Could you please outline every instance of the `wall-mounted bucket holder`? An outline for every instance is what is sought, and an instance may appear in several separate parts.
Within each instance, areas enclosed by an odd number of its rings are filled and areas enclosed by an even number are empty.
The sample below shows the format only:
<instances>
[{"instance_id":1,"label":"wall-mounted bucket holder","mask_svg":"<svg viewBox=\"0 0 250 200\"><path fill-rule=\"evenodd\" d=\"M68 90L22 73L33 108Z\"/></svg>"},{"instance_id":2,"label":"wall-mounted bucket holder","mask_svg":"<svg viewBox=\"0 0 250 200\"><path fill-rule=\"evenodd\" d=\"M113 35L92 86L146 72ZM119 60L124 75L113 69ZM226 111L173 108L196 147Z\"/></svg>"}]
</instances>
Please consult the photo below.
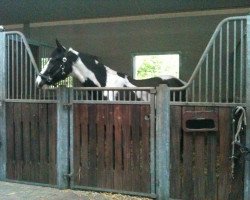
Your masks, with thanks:
<instances>
[{"instance_id":1,"label":"wall-mounted bucket holder","mask_svg":"<svg viewBox=\"0 0 250 200\"><path fill-rule=\"evenodd\" d=\"M218 131L218 112L214 111L184 111L182 115L182 127L185 133L186 132L203 132L214 131Z\"/></svg>"}]
</instances>

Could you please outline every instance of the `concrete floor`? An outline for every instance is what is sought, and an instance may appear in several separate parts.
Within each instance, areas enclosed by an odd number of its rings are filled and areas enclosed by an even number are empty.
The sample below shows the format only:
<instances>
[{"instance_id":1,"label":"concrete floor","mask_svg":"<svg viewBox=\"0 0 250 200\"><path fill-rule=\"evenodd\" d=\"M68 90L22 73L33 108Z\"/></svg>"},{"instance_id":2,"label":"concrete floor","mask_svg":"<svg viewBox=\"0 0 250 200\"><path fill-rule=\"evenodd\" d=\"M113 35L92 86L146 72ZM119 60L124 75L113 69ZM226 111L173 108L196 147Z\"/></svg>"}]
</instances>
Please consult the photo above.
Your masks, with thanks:
<instances>
[{"instance_id":1,"label":"concrete floor","mask_svg":"<svg viewBox=\"0 0 250 200\"><path fill-rule=\"evenodd\" d=\"M112 194L100 193L84 191L68 190L61 190L54 188L45 187L37 186L22 184L15 183L5 182L0 181L0 200L113 200L140 200L150 200L146 198L140 198L122 195L116 194Z\"/></svg>"}]
</instances>

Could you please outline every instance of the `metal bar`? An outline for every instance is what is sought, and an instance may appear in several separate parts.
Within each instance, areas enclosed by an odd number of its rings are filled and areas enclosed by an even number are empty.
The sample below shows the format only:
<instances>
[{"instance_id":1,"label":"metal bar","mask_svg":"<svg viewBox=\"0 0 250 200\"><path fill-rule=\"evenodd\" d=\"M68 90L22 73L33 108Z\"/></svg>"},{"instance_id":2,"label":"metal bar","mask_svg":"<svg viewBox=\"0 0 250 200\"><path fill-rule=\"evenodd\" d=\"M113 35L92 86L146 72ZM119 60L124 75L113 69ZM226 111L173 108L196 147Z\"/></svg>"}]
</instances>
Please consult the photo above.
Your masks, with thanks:
<instances>
[{"instance_id":1,"label":"metal bar","mask_svg":"<svg viewBox=\"0 0 250 200\"><path fill-rule=\"evenodd\" d=\"M201 101L201 85L202 87L201 80L201 72L202 68L200 68L199 73L199 86L198 84L199 88L199 92L198 97L199 97L199 101Z\"/></svg>"},{"instance_id":2,"label":"metal bar","mask_svg":"<svg viewBox=\"0 0 250 200\"><path fill-rule=\"evenodd\" d=\"M192 100L194 103L195 99L195 80L193 80L192 94Z\"/></svg>"},{"instance_id":3,"label":"metal bar","mask_svg":"<svg viewBox=\"0 0 250 200\"><path fill-rule=\"evenodd\" d=\"M213 44L213 48L212 63L212 102L216 101L215 100L215 41Z\"/></svg>"},{"instance_id":4,"label":"metal bar","mask_svg":"<svg viewBox=\"0 0 250 200\"><path fill-rule=\"evenodd\" d=\"M240 31L241 29L240 36L240 102L242 102L243 98L243 48L244 42L243 44L244 39L243 32L244 32L243 21L241 21L241 26Z\"/></svg>"},{"instance_id":5,"label":"metal bar","mask_svg":"<svg viewBox=\"0 0 250 200\"><path fill-rule=\"evenodd\" d=\"M205 77L206 75L205 80L205 102L208 102L208 61L209 55L207 55L206 60L206 66L205 71L206 69L206 74Z\"/></svg>"},{"instance_id":6,"label":"metal bar","mask_svg":"<svg viewBox=\"0 0 250 200\"><path fill-rule=\"evenodd\" d=\"M0 86L0 134L1 143L0 148L0 180L5 180L7 175L6 169L7 159L7 144L6 133L7 135L6 128L6 108L5 104L6 92L6 36L4 32L0 32L0 59Z\"/></svg>"},{"instance_id":7,"label":"metal bar","mask_svg":"<svg viewBox=\"0 0 250 200\"><path fill-rule=\"evenodd\" d=\"M150 130L150 167L151 189L151 193L156 193L155 178L156 178L155 165L155 130L155 92L151 92L150 95Z\"/></svg>"},{"instance_id":8,"label":"metal bar","mask_svg":"<svg viewBox=\"0 0 250 200\"><path fill-rule=\"evenodd\" d=\"M156 108L156 162L156 189L157 199L160 200L164 200L169 199L170 195L170 181L169 177L170 171L170 105L170 95L169 88L165 85L161 85L157 87Z\"/></svg>"},{"instance_id":9,"label":"metal bar","mask_svg":"<svg viewBox=\"0 0 250 200\"><path fill-rule=\"evenodd\" d=\"M236 102L236 46L237 32L236 25L236 21L234 21L234 32L233 47L233 56L234 54L233 59L233 102Z\"/></svg>"},{"instance_id":10,"label":"metal bar","mask_svg":"<svg viewBox=\"0 0 250 200\"><path fill-rule=\"evenodd\" d=\"M27 95L28 85L28 62L27 51L25 47L25 87L24 85L25 89L25 97L23 98L27 99L28 93Z\"/></svg>"},{"instance_id":11,"label":"metal bar","mask_svg":"<svg viewBox=\"0 0 250 200\"><path fill-rule=\"evenodd\" d=\"M247 16L246 35L246 78L246 108L247 116L246 135L246 147L250 148L250 109L249 111L250 105L250 15ZM245 159L245 163L244 189L244 200L249 199L250 195L250 160L248 159ZM242 42L244 40L241 40L241 44ZM248 157L249 158L249 154Z\"/></svg>"},{"instance_id":12,"label":"metal bar","mask_svg":"<svg viewBox=\"0 0 250 200\"><path fill-rule=\"evenodd\" d=\"M21 80L20 85L21 83L20 87L21 91L20 98L23 99L23 84L24 86L23 79L23 48L22 37L20 41L21 49L21 67L20 65L21 69L20 67L21 73Z\"/></svg>"},{"instance_id":13,"label":"metal bar","mask_svg":"<svg viewBox=\"0 0 250 200\"><path fill-rule=\"evenodd\" d=\"M7 39L7 49L8 47L7 54L7 86L8 84L7 94L6 98L9 98L10 96L10 88L11 84L10 83L11 79L10 66L10 37L8 34Z\"/></svg>"},{"instance_id":14,"label":"metal bar","mask_svg":"<svg viewBox=\"0 0 250 200\"><path fill-rule=\"evenodd\" d=\"M219 39L219 102L222 102L222 27L221 27Z\"/></svg>"},{"instance_id":15,"label":"metal bar","mask_svg":"<svg viewBox=\"0 0 250 200\"><path fill-rule=\"evenodd\" d=\"M247 105L244 103L225 103L209 102L170 102L170 105L174 105L187 106L203 106L210 107L208 106L219 107L217 106L222 107L230 107L241 106L245 107Z\"/></svg>"},{"instance_id":16,"label":"metal bar","mask_svg":"<svg viewBox=\"0 0 250 200\"><path fill-rule=\"evenodd\" d=\"M14 62L14 35L12 35L12 41L11 48L12 52L11 57L12 57L12 61L11 65L12 63L11 69L12 67L12 78L11 82L12 80L12 86L11 84L12 90L12 98L16 98L14 96L14 89L15 87L14 82L14 78L15 66L16 66Z\"/></svg>"},{"instance_id":17,"label":"metal bar","mask_svg":"<svg viewBox=\"0 0 250 200\"><path fill-rule=\"evenodd\" d=\"M18 85L19 76L19 72L18 74L19 70L19 66L20 68L19 63L19 54L18 41L19 43L18 39L18 35L16 35L15 52L16 50L15 54L16 52L16 72L15 76L16 74L15 81L15 86L13 87L16 87L16 94L15 98L18 98L18 90L19 84Z\"/></svg>"},{"instance_id":18,"label":"metal bar","mask_svg":"<svg viewBox=\"0 0 250 200\"><path fill-rule=\"evenodd\" d=\"M66 189L68 186L68 181L66 177L65 176L70 173L69 172L69 144L68 129L68 125L69 119L68 110L64 108L64 105L68 103L68 95L66 87L60 87L59 86L57 95L59 100L57 106L57 184L58 188L62 189Z\"/></svg>"},{"instance_id":19,"label":"metal bar","mask_svg":"<svg viewBox=\"0 0 250 200\"><path fill-rule=\"evenodd\" d=\"M228 102L229 96L229 45L230 47L229 40L229 22L227 22L226 27L226 102Z\"/></svg>"}]
</instances>

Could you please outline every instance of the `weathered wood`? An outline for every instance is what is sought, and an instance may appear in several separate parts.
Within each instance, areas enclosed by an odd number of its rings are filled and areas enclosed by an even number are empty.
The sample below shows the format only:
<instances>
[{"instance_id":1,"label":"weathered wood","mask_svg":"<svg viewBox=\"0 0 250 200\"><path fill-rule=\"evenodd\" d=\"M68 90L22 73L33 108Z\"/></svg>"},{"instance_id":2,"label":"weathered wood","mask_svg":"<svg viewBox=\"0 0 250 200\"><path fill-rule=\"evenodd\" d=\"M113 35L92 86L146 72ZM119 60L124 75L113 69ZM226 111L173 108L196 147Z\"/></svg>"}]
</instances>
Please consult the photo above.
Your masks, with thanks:
<instances>
[{"instance_id":1,"label":"weathered wood","mask_svg":"<svg viewBox=\"0 0 250 200\"><path fill-rule=\"evenodd\" d=\"M183 135L183 189L182 196L183 200L187 200L194 199L194 191L193 172L193 134L184 132ZM194 110L194 107L191 107L187 108L183 107L182 112L185 112L186 109L190 110Z\"/></svg>"},{"instance_id":2,"label":"weathered wood","mask_svg":"<svg viewBox=\"0 0 250 200\"><path fill-rule=\"evenodd\" d=\"M174 199L181 199L182 197L182 182L181 177L182 179L181 172L182 159L181 156L181 139L182 135L181 122L181 106L171 106L170 109L170 161L171 165L170 170L170 197Z\"/></svg>"},{"instance_id":3,"label":"weathered wood","mask_svg":"<svg viewBox=\"0 0 250 200\"><path fill-rule=\"evenodd\" d=\"M220 108L219 111L219 116L220 122L219 126L220 136L220 149L219 170L218 191L218 199L229 199L230 189L230 168L231 164L230 159L230 151L231 143L232 141L230 136L231 136L230 132L231 128L231 122L230 118L231 114L230 109L226 108Z\"/></svg>"},{"instance_id":4,"label":"weathered wood","mask_svg":"<svg viewBox=\"0 0 250 200\"><path fill-rule=\"evenodd\" d=\"M206 193L206 197L208 200L212 200L217 199L217 176L216 172L217 158L217 138L219 134L219 132L214 132L212 133L208 133L207 136L207 177Z\"/></svg>"}]
</instances>

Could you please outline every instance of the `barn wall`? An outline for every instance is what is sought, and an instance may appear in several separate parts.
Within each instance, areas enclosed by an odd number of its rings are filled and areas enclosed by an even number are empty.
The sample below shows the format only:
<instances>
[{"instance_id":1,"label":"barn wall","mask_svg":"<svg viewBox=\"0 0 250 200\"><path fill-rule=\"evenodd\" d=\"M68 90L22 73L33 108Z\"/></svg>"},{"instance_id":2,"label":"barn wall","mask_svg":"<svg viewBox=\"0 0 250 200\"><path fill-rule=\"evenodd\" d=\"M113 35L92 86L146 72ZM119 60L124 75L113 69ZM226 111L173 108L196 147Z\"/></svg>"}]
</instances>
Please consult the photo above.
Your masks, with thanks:
<instances>
[{"instance_id":1,"label":"barn wall","mask_svg":"<svg viewBox=\"0 0 250 200\"><path fill-rule=\"evenodd\" d=\"M218 15L214 16L203 16L172 18L132 21L105 23L99 23L75 25L56 26L32 27L30 30L30 38L45 41L54 45L55 38L58 38L66 48L70 46L77 50L99 56L105 64L116 70L132 75L132 57L133 53L171 52L172 51L181 53L181 62L180 77L187 81L196 65L215 28L220 21L229 15Z\"/></svg>"}]
</instances>

